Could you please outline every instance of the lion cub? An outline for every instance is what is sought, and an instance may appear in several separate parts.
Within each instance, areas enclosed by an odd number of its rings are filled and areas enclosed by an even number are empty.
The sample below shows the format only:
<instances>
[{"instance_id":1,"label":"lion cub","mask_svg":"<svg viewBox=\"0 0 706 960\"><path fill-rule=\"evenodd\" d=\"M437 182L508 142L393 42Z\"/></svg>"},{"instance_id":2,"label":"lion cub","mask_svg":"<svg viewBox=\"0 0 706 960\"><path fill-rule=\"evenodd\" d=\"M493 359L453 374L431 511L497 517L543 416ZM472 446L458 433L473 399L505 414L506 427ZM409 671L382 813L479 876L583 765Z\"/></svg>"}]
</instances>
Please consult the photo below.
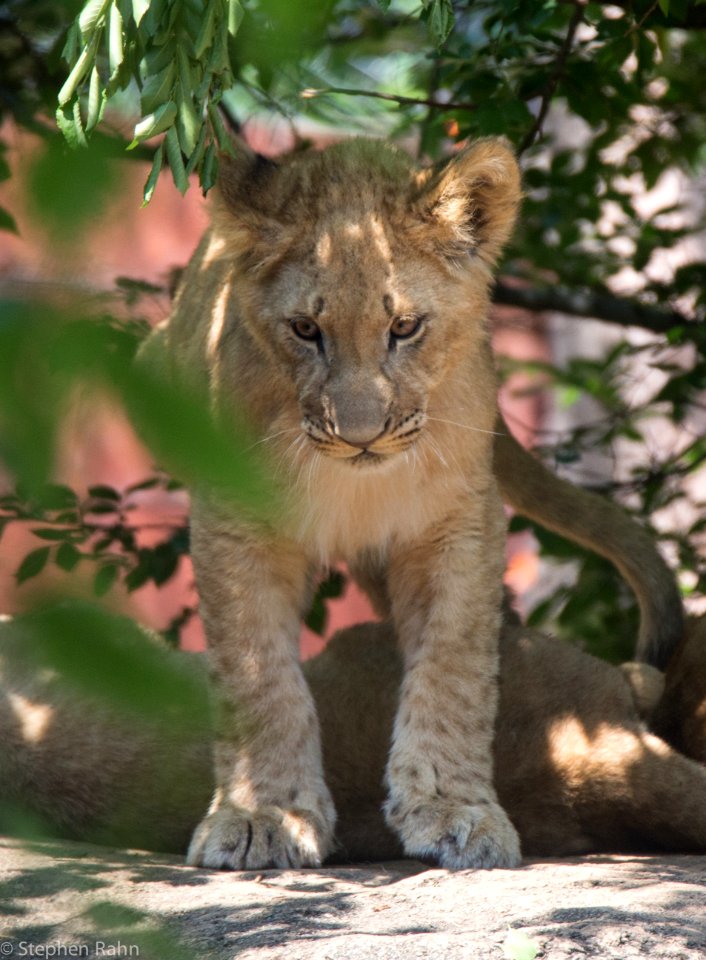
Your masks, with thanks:
<instances>
[{"instance_id":1,"label":"lion cub","mask_svg":"<svg viewBox=\"0 0 706 960\"><path fill-rule=\"evenodd\" d=\"M505 523L492 465L496 409L496 384L486 321L492 268L511 231L520 198L519 168L506 142L489 138L466 148L441 167L418 170L405 154L381 142L355 140L274 163L243 150L224 164L212 226L186 271L163 339L177 375L201 376L216 412L240 411L270 454L283 488L283 506L270 523L233 517L206 495L195 496L192 525L193 555L211 659L223 700L215 756L217 788L208 815L195 832L187 858L191 864L234 869L318 865L331 850L336 813L324 778L317 716L297 659L297 636L317 569L344 559L361 582L387 598L406 669L385 778L389 789L384 813L408 855L431 859L447 867L513 866L520 858L517 834L497 800L491 775Z\"/></svg>"}]
</instances>

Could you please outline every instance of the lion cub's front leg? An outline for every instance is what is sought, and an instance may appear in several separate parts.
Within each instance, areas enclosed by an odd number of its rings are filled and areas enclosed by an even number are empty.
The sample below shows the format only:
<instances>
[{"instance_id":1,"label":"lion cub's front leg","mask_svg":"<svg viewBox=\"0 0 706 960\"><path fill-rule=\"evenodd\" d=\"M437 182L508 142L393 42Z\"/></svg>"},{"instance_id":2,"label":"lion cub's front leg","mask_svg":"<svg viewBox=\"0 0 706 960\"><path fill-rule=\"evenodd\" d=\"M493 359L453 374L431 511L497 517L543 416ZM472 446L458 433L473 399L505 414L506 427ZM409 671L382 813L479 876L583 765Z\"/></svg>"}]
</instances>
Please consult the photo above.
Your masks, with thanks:
<instances>
[{"instance_id":1,"label":"lion cub's front leg","mask_svg":"<svg viewBox=\"0 0 706 960\"><path fill-rule=\"evenodd\" d=\"M389 586L395 622L405 661L405 672L387 772L389 795L385 810L387 822L399 833L407 855L433 860L446 868L513 866L521 860L517 833L498 802L492 781L492 744L497 701L498 639L500 620L504 525L501 506L494 493L447 518L421 541L391 555Z\"/></svg>"},{"instance_id":2,"label":"lion cub's front leg","mask_svg":"<svg viewBox=\"0 0 706 960\"><path fill-rule=\"evenodd\" d=\"M193 551L210 654L220 694L218 732L214 750L217 789L208 814L195 831L186 859L192 865L237 869L279 868L319 865L330 850L336 813L323 778L318 724L314 704L298 664L298 635L308 576L307 562L292 544L265 539L231 529L228 524L196 514L193 523Z\"/></svg>"}]
</instances>

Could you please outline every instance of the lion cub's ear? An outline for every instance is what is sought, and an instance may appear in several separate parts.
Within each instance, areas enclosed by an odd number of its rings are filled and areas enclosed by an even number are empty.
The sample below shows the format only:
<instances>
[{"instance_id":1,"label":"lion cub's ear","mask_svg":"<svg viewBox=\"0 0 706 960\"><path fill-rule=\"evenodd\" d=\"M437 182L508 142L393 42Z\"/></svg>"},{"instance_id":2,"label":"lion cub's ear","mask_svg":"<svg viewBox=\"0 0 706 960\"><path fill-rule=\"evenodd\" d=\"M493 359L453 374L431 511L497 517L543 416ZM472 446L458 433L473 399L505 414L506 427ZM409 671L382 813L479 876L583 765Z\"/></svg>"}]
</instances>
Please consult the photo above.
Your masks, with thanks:
<instances>
[{"instance_id":1,"label":"lion cub's ear","mask_svg":"<svg viewBox=\"0 0 706 960\"><path fill-rule=\"evenodd\" d=\"M231 253L244 259L246 266L253 269L265 267L278 259L289 245L293 229L286 212L286 200L282 188L282 165L255 152L243 141L238 140L235 155L221 154L217 188L211 209L211 219L216 232L226 243Z\"/></svg>"},{"instance_id":2,"label":"lion cub's ear","mask_svg":"<svg viewBox=\"0 0 706 960\"><path fill-rule=\"evenodd\" d=\"M478 141L460 151L442 166L423 171L417 178L418 192L413 202L414 212L422 218L423 228L439 253L455 261L462 259L469 253L477 255L490 267L496 262L512 231L522 194L519 168L512 149L504 139L491 138Z\"/></svg>"}]
</instances>

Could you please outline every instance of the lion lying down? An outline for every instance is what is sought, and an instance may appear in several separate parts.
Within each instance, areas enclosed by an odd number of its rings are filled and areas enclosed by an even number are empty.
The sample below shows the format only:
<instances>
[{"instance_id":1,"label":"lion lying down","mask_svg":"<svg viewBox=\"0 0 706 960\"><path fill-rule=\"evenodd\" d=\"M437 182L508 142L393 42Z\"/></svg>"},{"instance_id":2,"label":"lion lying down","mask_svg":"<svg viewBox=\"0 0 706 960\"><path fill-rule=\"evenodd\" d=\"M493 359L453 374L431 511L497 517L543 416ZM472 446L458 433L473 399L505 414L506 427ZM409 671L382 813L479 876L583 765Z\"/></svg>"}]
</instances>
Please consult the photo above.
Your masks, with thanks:
<instances>
[{"instance_id":1,"label":"lion lying down","mask_svg":"<svg viewBox=\"0 0 706 960\"><path fill-rule=\"evenodd\" d=\"M632 665L618 669L539 632L524 628L508 613L501 638L500 706L495 741L495 781L500 800L519 832L525 856L552 856L603 851L659 849L678 851L706 851L706 769L697 762L706 763L706 619L691 622L684 643L671 660L665 678L651 667ZM183 851L212 791L211 734L208 726L206 670L194 670L194 655L174 653L151 642L127 620L112 621L126 652L145 644L169 677L174 696L161 713L136 713L69 684L56 666L41 668L42 615L0 625L0 823L7 831L32 821L51 835L165 851ZM400 842L385 824L381 811L385 796L383 777L402 671L390 626L366 623L337 634L325 652L306 664L306 675L320 716L326 774L338 811L336 860L375 860L401 856ZM82 619L80 633L85 643L90 620L71 609L68 624ZM185 697L180 684L187 676L191 693Z\"/></svg>"}]
</instances>

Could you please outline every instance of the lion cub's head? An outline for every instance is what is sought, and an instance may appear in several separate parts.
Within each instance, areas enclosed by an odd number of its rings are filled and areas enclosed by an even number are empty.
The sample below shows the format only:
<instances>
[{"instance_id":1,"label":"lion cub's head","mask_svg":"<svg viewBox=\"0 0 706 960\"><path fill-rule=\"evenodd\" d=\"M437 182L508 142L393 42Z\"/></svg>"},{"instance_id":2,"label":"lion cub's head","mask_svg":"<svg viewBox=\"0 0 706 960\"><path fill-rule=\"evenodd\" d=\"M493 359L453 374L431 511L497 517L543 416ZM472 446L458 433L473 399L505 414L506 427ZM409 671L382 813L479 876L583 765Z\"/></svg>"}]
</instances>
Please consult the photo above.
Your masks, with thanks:
<instances>
[{"instance_id":1,"label":"lion cub's head","mask_svg":"<svg viewBox=\"0 0 706 960\"><path fill-rule=\"evenodd\" d=\"M358 465L384 462L416 443L433 411L434 396L453 382L459 368L483 344L489 273L511 231L520 195L518 167L510 149L502 140L483 140L463 150L442 166L418 170L404 153L381 142L354 139L323 151L296 154L277 164L242 149L235 158L224 160L213 230L236 265L236 285L242 320L276 379L284 373L296 392L299 422L307 439L320 453Z\"/></svg>"}]
</instances>

